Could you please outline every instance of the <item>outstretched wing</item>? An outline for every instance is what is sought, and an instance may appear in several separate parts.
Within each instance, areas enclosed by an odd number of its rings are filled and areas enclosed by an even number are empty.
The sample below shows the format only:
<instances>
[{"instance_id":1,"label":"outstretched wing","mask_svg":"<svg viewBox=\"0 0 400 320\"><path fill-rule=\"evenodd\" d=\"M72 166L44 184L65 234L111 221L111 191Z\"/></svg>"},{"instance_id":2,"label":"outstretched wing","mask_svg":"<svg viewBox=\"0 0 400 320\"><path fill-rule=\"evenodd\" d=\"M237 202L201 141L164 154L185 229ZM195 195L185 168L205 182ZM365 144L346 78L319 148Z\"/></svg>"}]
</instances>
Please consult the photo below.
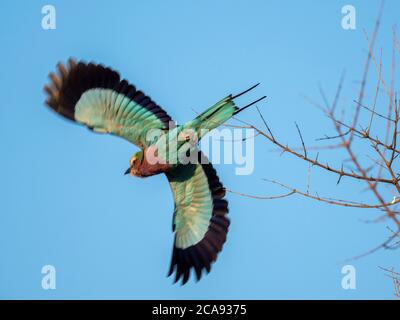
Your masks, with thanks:
<instances>
[{"instance_id":1,"label":"outstretched wing","mask_svg":"<svg viewBox=\"0 0 400 320\"><path fill-rule=\"evenodd\" d=\"M58 113L71 120L84 124L91 129L97 132L114 134L124 138L142 148L148 146L151 142L147 141L149 130L167 130L171 120L170 116L147 96L125 80L121 80L117 72L98 64L79 62L70 59L67 66L61 63L58 64L58 74L50 73L51 83L44 88L48 96L46 104Z\"/></svg>"},{"instance_id":2,"label":"outstretched wing","mask_svg":"<svg viewBox=\"0 0 400 320\"><path fill-rule=\"evenodd\" d=\"M183 276L183 285L187 282L189 278L191 269L193 268L199 281L204 268L208 273L211 267L211 263L215 261L225 242L230 222L226 216L228 212L228 203L224 198L225 194L225 190L220 182L215 170L203 154L199 152L199 163L195 164L179 165L166 174L172 189L175 203L173 227L175 234L175 238L169 275L173 273L176 266L176 272L175 283Z\"/></svg>"}]
</instances>

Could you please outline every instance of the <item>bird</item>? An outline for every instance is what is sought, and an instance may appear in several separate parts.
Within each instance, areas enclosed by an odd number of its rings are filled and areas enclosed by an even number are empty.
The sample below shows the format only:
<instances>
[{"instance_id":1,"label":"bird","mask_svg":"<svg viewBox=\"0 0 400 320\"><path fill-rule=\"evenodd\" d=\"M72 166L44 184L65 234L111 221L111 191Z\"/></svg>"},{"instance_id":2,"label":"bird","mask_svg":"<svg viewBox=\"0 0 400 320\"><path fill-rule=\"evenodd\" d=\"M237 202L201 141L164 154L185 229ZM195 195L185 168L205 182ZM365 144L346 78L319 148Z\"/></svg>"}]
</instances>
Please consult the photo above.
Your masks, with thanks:
<instances>
[{"instance_id":1,"label":"bird","mask_svg":"<svg viewBox=\"0 0 400 320\"><path fill-rule=\"evenodd\" d=\"M101 64L70 58L66 63L58 63L55 71L49 73L49 83L44 86L46 97L45 104L57 113L65 118L86 126L92 131L99 133L108 133L126 139L141 149L131 157L126 174L142 178L164 173L167 178L173 194L174 206L172 229L174 236L172 255L168 275L175 274L175 283L182 279L182 285L187 283L192 272L198 282L205 273L210 273L211 268L226 241L230 223L228 216L228 202L225 198L226 191L211 163L199 148L197 142L208 132L224 123L233 116L265 98L265 96L241 108L237 107L233 100L255 88L257 84L236 95L228 95L184 125L177 125L166 112L148 96L120 76L118 72ZM188 156L191 161L184 161Z\"/></svg>"}]
</instances>

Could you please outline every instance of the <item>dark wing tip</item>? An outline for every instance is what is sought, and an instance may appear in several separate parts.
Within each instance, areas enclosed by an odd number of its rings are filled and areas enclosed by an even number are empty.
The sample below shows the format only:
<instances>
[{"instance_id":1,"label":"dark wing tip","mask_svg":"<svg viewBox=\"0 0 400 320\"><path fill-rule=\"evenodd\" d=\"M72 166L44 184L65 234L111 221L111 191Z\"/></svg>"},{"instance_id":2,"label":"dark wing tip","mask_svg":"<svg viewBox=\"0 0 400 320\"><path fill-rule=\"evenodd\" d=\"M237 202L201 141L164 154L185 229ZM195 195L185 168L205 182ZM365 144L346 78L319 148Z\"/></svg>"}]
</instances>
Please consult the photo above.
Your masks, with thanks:
<instances>
[{"instance_id":1,"label":"dark wing tip","mask_svg":"<svg viewBox=\"0 0 400 320\"><path fill-rule=\"evenodd\" d=\"M78 62L73 58L69 58L67 64L60 62L57 64L55 72L50 72L48 77L49 79L49 84L45 85L44 90L47 96L46 103L48 106L58 113L69 119L74 120L75 105L85 91L92 88L103 87L112 88L116 82L119 82L119 74L112 70L112 76L113 82L106 86L103 84L110 79L104 78L104 67L101 65L88 64L82 60ZM90 65L95 66L95 68L91 68Z\"/></svg>"},{"instance_id":2,"label":"dark wing tip","mask_svg":"<svg viewBox=\"0 0 400 320\"><path fill-rule=\"evenodd\" d=\"M90 89L97 88L111 89L123 94L149 110L159 118L164 123L166 128L172 120L170 116L160 107L141 91L136 90L134 86L129 84L125 79L121 81L119 73L101 64L96 64L92 62L88 63L82 60L78 61L74 58L70 58L66 65L61 62L57 64L57 71L49 73L49 84L44 87L45 94L47 95L46 104L58 113L74 121L75 106L84 92Z\"/></svg>"}]
</instances>

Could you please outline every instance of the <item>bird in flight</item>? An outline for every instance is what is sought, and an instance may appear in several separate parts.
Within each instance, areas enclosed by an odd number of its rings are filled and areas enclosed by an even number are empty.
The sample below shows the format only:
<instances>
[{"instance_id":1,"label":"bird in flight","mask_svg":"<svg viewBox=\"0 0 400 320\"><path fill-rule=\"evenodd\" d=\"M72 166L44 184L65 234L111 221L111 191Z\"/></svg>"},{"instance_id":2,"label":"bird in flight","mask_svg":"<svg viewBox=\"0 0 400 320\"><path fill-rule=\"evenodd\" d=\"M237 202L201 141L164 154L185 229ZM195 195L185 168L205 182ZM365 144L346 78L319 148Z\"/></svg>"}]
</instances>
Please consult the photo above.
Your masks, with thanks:
<instances>
[{"instance_id":1,"label":"bird in flight","mask_svg":"<svg viewBox=\"0 0 400 320\"><path fill-rule=\"evenodd\" d=\"M210 272L211 267L226 240L230 222L227 217L228 203L225 198L225 189L220 182L215 170L206 157L197 147L197 143L206 133L222 124L236 114L266 97L263 97L241 108L235 106L234 99L256 87L258 84L237 95L229 95L184 125L175 125L170 116L148 96L120 77L119 73L100 64L80 62L70 59L66 65L59 63L56 72L49 74L50 83L44 87L47 96L46 105L66 118L84 125L94 132L114 134L127 140L141 149L130 158L130 165L126 173L138 177L146 177L162 173L166 175L172 191L174 200L173 227L174 241L169 277L175 272L175 282L182 278L182 285L188 281L191 271L193 269L198 281L204 271Z\"/></svg>"}]
</instances>

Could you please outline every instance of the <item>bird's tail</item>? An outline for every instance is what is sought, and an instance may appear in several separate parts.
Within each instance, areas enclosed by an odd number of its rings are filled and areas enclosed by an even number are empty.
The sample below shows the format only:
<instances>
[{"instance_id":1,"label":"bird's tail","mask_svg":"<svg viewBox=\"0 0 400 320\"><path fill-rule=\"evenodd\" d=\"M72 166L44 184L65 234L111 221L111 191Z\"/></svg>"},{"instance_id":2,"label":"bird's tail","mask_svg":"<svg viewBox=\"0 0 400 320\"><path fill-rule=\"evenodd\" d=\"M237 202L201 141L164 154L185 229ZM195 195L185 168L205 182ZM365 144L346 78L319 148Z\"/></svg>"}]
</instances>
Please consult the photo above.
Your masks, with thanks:
<instances>
[{"instance_id":1,"label":"bird's tail","mask_svg":"<svg viewBox=\"0 0 400 320\"><path fill-rule=\"evenodd\" d=\"M199 139L205 135L208 132L224 123L232 117L238 113L249 107L254 104L264 99L265 96L241 108L237 107L234 102L234 98L235 99L253 89L260 84L256 84L248 89L236 95L230 95L221 100L189 122L185 124L184 128L195 130L197 134Z\"/></svg>"}]
</instances>

